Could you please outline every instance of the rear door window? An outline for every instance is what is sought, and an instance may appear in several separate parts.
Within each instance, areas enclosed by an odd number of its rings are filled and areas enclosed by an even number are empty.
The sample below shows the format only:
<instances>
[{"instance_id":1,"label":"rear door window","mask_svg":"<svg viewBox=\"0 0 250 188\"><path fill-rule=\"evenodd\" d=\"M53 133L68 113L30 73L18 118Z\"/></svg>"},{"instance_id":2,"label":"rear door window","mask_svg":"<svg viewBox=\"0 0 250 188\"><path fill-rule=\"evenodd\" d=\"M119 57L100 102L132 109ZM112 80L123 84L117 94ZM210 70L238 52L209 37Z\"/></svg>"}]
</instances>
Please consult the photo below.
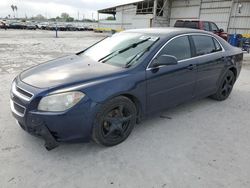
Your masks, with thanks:
<instances>
[{"instance_id":1,"label":"rear door window","mask_svg":"<svg viewBox=\"0 0 250 188\"><path fill-rule=\"evenodd\" d=\"M215 45L213 38L208 36L202 35L196 35L192 36L192 37L196 50L196 56L199 56L209 54L217 51Z\"/></svg>"},{"instance_id":2,"label":"rear door window","mask_svg":"<svg viewBox=\"0 0 250 188\"><path fill-rule=\"evenodd\" d=\"M191 52L189 40L187 36L182 36L177 38L176 38L171 41L162 49L158 55L158 56L165 55L171 55L176 57L178 61L186 59L191 58Z\"/></svg>"},{"instance_id":3,"label":"rear door window","mask_svg":"<svg viewBox=\"0 0 250 188\"><path fill-rule=\"evenodd\" d=\"M215 50L218 51L222 51L222 47L221 46L217 40L213 38L213 39L215 46Z\"/></svg>"},{"instance_id":4,"label":"rear door window","mask_svg":"<svg viewBox=\"0 0 250 188\"><path fill-rule=\"evenodd\" d=\"M210 31L209 22L204 22L204 30L206 31Z\"/></svg>"},{"instance_id":5,"label":"rear door window","mask_svg":"<svg viewBox=\"0 0 250 188\"><path fill-rule=\"evenodd\" d=\"M219 29L216 24L215 24L211 22L210 25L211 27L211 31L218 31Z\"/></svg>"}]
</instances>

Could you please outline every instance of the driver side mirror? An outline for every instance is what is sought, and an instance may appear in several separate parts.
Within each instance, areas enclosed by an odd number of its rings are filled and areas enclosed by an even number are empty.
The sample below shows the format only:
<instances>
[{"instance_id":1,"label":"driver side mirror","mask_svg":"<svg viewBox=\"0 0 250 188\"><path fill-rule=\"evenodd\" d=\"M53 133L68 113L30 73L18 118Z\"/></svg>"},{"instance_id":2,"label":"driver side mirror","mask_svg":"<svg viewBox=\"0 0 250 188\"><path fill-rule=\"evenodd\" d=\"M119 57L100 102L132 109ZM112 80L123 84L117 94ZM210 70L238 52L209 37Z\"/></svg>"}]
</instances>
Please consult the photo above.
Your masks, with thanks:
<instances>
[{"instance_id":1,"label":"driver side mirror","mask_svg":"<svg viewBox=\"0 0 250 188\"><path fill-rule=\"evenodd\" d=\"M161 66L174 65L178 64L177 58L173 56L164 54L158 57L153 60L152 67L157 67Z\"/></svg>"},{"instance_id":2,"label":"driver side mirror","mask_svg":"<svg viewBox=\"0 0 250 188\"><path fill-rule=\"evenodd\" d=\"M225 31L221 28L220 30L219 28L219 32L223 32Z\"/></svg>"}]
</instances>

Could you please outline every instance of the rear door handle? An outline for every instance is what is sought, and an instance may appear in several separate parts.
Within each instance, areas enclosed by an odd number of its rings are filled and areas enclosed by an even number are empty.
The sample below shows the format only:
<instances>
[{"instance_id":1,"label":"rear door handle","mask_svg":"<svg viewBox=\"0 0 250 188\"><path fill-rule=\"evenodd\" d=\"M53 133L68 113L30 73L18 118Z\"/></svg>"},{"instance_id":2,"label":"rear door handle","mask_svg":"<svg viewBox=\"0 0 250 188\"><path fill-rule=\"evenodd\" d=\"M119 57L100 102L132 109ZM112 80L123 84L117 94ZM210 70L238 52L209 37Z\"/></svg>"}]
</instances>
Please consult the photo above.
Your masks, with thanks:
<instances>
[{"instance_id":1,"label":"rear door handle","mask_svg":"<svg viewBox=\"0 0 250 188\"><path fill-rule=\"evenodd\" d=\"M190 64L187 68L187 69L192 70L196 68L196 65L194 64Z\"/></svg>"}]
</instances>

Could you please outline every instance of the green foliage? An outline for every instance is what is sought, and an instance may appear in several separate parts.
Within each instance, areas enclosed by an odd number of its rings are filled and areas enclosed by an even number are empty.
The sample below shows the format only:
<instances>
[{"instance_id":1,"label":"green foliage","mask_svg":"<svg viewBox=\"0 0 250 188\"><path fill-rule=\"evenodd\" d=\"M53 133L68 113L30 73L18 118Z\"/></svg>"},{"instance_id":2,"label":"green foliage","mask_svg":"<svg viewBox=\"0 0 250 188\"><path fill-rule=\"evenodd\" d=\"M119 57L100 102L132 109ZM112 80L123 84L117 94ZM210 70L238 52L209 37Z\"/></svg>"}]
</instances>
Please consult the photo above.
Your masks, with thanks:
<instances>
[{"instance_id":1,"label":"green foliage","mask_svg":"<svg viewBox=\"0 0 250 188\"><path fill-rule=\"evenodd\" d=\"M73 22L74 20L74 18L72 17L68 17L66 20L66 22Z\"/></svg>"},{"instance_id":2,"label":"green foliage","mask_svg":"<svg viewBox=\"0 0 250 188\"><path fill-rule=\"evenodd\" d=\"M38 20L46 20L46 19L43 15L40 14L36 15L36 16L31 18L31 19Z\"/></svg>"},{"instance_id":3,"label":"green foliage","mask_svg":"<svg viewBox=\"0 0 250 188\"><path fill-rule=\"evenodd\" d=\"M64 12L65 13L61 13L61 18L66 20L67 19L70 17L69 14Z\"/></svg>"},{"instance_id":4,"label":"green foliage","mask_svg":"<svg viewBox=\"0 0 250 188\"><path fill-rule=\"evenodd\" d=\"M47 20L55 22L56 20L56 18L51 18Z\"/></svg>"},{"instance_id":5,"label":"green foliage","mask_svg":"<svg viewBox=\"0 0 250 188\"><path fill-rule=\"evenodd\" d=\"M107 20L114 20L116 19L112 16L110 16L105 19Z\"/></svg>"},{"instance_id":6,"label":"green foliage","mask_svg":"<svg viewBox=\"0 0 250 188\"><path fill-rule=\"evenodd\" d=\"M93 20L89 19L82 19L83 22L93 22Z\"/></svg>"},{"instance_id":7,"label":"green foliage","mask_svg":"<svg viewBox=\"0 0 250 188\"><path fill-rule=\"evenodd\" d=\"M58 20L63 20L67 22L73 22L74 20L74 19L72 16L71 18L69 14L64 12L63 14L62 12L60 17L58 16L55 18Z\"/></svg>"}]
</instances>

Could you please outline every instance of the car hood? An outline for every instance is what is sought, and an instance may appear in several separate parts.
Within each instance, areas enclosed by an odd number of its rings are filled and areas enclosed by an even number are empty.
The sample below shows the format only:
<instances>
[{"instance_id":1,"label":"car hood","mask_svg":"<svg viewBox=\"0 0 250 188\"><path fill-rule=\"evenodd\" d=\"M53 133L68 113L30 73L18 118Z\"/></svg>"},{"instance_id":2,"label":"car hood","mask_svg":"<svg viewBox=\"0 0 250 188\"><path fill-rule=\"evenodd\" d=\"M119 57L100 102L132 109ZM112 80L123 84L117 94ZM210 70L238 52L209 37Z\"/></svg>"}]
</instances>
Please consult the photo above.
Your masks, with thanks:
<instances>
[{"instance_id":1,"label":"car hood","mask_svg":"<svg viewBox=\"0 0 250 188\"><path fill-rule=\"evenodd\" d=\"M87 57L84 57L76 55L72 55L53 60L43 64L33 67L25 71L20 74L20 79L27 84L40 88L49 88L58 86L63 85L86 82L106 77L106 76L114 74L124 70L124 68L112 66L112 65L96 62L92 60Z\"/></svg>"}]
</instances>

